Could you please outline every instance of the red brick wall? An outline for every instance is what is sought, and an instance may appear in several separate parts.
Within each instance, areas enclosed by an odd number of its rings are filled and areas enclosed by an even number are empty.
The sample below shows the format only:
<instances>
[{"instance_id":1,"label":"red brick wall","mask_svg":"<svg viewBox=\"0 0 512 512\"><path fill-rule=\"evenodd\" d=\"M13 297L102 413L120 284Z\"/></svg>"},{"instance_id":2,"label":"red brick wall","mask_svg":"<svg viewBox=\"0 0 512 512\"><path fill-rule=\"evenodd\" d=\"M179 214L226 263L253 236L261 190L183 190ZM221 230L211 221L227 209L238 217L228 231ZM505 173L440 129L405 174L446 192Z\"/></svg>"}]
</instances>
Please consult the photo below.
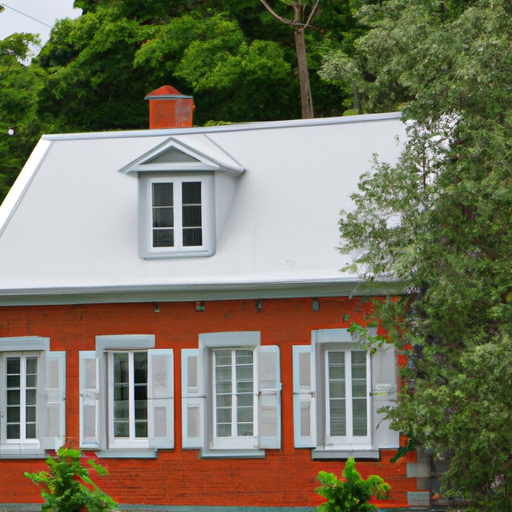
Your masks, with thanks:
<instances>
[{"instance_id":1,"label":"red brick wall","mask_svg":"<svg viewBox=\"0 0 512 512\"><path fill-rule=\"evenodd\" d=\"M0 308L0 336L39 336L51 338L51 350L67 350L67 432L69 440L78 444L79 425L78 354L79 350L95 350L95 335L156 334L156 348L173 348L175 356L175 450L158 452L158 459L105 459L101 461L111 474L100 481L100 486L120 503L159 505L264 506L317 506L321 501L313 491L317 485L316 476L320 470L340 474L344 466L342 461L311 461L309 449L296 450L293 443L292 344L311 344L311 330L328 328L347 328L352 321L362 321L366 304L356 313L361 298L321 298L319 312L312 311L311 299L263 300L262 312L258 313L253 300L206 302L205 312L195 312L195 303L159 303L160 312L156 314L152 303L61 306L7 307ZM282 385L282 450L266 450L266 459L217 459L199 460L197 450L181 451L181 375L180 371L181 349L198 347L198 334L225 331L261 331L261 344L280 345ZM22 473L44 470L44 461L0 460L2 483L0 487L0 503L40 502L38 490ZM406 491L416 491L415 480L406 478L406 462L415 462L413 453L396 464L388 462L395 452L385 451L380 462L357 462L357 468L362 475L379 474L392 486L391 499L384 502L386 508L407 506ZM344 314L351 316L344 322Z\"/></svg>"}]
</instances>

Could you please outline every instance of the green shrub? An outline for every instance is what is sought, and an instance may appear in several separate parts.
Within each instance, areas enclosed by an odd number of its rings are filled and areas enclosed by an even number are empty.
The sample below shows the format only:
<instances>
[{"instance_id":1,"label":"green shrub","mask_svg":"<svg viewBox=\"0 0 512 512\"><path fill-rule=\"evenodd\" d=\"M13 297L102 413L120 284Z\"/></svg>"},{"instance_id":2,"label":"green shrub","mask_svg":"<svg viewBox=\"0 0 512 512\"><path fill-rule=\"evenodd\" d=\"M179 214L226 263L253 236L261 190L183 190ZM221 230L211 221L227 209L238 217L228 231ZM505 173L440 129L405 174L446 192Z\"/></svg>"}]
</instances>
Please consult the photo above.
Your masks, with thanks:
<instances>
[{"instance_id":1,"label":"green shrub","mask_svg":"<svg viewBox=\"0 0 512 512\"><path fill-rule=\"evenodd\" d=\"M96 485L89 476L89 470L81 464L81 454L79 450L61 446L57 453L57 457L49 457L46 462L50 472L43 471L39 473L25 473L26 477L41 488L41 496L46 500L42 507L42 512L79 512L82 508L90 512L103 512L116 509L116 502ZM87 460L88 464L100 475L104 475L108 473L103 467L92 460Z\"/></svg>"},{"instance_id":2,"label":"green shrub","mask_svg":"<svg viewBox=\"0 0 512 512\"><path fill-rule=\"evenodd\" d=\"M315 490L321 496L327 499L327 502L321 505L316 509L320 512L369 512L377 510L377 507L369 503L372 497L379 499L388 498L388 494L391 487L380 477L376 475L370 475L367 480L362 479L355 467L355 460L351 457L346 463L345 468L342 473L343 480L338 479L335 474L321 471L317 477L322 485Z\"/></svg>"}]
</instances>

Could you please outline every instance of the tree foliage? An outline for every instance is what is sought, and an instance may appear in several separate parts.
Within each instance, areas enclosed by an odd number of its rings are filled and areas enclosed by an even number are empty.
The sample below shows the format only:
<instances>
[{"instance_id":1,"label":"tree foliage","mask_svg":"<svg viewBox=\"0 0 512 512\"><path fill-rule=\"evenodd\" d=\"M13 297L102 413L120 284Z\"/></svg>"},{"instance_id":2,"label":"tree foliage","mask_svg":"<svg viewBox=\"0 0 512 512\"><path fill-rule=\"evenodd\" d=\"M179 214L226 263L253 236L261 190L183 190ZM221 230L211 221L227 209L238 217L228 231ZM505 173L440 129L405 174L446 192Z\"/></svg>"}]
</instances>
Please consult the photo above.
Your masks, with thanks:
<instances>
[{"instance_id":1,"label":"tree foliage","mask_svg":"<svg viewBox=\"0 0 512 512\"><path fill-rule=\"evenodd\" d=\"M409 362L403 372L404 382L397 407L389 412L394 427L409 436L414 443L451 462L444 483L447 494L469 502L467 510L512 511L512 440L509 423L511 395L512 262L512 163L512 119L508 107L511 100L512 58L512 5L506 0L455 0L451 1L389 0L380 4L365 2L359 12L373 29L357 42L357 57L374 76L375 95L392 84L402 99L411 98L403 113L410 135L399 161L392 165L375 161L373 171L363 175L354 198L356 210L343 214L340 225L343 252L355 254L354 267L368 280L393 278L406 282L408 306L402 311L399 347L408 347Z\"/></svg>"}]
</instances>

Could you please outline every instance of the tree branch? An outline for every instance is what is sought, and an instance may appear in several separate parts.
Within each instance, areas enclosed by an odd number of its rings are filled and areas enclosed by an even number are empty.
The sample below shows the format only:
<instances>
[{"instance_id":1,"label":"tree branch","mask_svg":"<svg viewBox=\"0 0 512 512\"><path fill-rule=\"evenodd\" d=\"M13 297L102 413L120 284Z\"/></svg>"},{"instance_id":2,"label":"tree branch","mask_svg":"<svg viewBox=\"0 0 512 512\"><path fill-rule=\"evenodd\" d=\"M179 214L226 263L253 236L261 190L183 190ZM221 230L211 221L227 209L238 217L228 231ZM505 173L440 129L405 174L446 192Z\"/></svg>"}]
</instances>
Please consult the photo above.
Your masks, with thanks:
<instances>
[{"instance_id":1,"label":"tree branch","mask_svg":"<svg viewBox=\"0 0 512 512\"><path fill-rule=\"evenodd\" d=\"M260 1L271 14L273 16L278 20L283 23L292 26L296 25L296 23L292 21L277 14L268 4L265 0L260 0Z\"/></svg>"}]
</instances>

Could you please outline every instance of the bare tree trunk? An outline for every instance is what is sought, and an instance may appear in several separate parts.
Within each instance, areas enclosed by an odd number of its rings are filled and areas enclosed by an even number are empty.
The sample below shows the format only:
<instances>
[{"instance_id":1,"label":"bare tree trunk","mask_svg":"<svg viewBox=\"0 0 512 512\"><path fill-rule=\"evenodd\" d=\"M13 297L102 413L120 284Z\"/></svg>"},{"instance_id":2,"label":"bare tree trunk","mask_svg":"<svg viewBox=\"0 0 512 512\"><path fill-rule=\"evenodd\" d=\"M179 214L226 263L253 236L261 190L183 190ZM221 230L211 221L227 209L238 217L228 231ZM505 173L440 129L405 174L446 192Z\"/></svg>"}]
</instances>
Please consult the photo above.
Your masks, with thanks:
<instances>
[{"instance_id":1,"label":"bare tree trunk","mask_svg":"<svg viewBox=\"0 0 512 512\"><path fill-rule=\"evenodd\" d=\"M295 32L295 42L298 64L299 79L301 99L302 119L310 119L314 118L314 114L311 90L310 87L308 67L305 42L304 33L304 29L297 29Z\"/></svg>"}]
</instances>

